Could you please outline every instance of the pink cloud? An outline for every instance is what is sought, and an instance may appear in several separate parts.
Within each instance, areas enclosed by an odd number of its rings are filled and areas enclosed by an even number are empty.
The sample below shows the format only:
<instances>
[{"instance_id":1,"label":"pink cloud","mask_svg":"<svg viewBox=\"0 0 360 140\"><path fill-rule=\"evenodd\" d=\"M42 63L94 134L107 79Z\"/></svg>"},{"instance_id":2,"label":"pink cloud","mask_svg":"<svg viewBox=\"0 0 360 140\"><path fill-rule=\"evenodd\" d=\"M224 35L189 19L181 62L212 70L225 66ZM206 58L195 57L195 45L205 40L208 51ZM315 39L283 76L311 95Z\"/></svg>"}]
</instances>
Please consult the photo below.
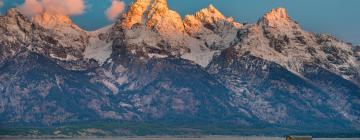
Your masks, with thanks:
<instances>
[{"instance_id":1,"label":"pink cloud","mask_svg":"<svg viewBox=\"0 0 360 140\"><path fill-rule=\"evenodd\" d=\"M112 0L112 4L106 11L107 18L110 20L114 20L122 13L125 8L125 3L123 1L117 0Z\"/></svg>"},{"instance_id":2,"label":"pink cloud","mask_svg":"<svg viewBox=\"0 0 360 140\"><path fill-rule=\"evenodd\" d=\"M1 8L4 4L3 0L0 0L0 6Z\"/></svg>"},{"instance_id":3,"label":"pink cloud","mask_svg":"<svg viewBox=\"0 0 360 140\"><path fill-rule=\"evenodd\" d=\"M18 8L20 11L21 12L27 16L29 16L30 17L40 13L43 12L44 9L43 8L42 3L37 0L25 0L24 4L20 5Z\"/></svg>"},{"instance_id":4,"label":"pink cloud","mask_svg":"<svg viewBox=\"0 0 360 140\"><path fill-rule=\"evenodd\" d=\"M82 14L85 9L85 5L84 0L25 0L25 1L22 5L18 6L18 9L24 14L31 17L35 15L39 14L43 12L47 12L51 14L68 15L66 16L78 15Z\"/></svg>"}]
</instances>

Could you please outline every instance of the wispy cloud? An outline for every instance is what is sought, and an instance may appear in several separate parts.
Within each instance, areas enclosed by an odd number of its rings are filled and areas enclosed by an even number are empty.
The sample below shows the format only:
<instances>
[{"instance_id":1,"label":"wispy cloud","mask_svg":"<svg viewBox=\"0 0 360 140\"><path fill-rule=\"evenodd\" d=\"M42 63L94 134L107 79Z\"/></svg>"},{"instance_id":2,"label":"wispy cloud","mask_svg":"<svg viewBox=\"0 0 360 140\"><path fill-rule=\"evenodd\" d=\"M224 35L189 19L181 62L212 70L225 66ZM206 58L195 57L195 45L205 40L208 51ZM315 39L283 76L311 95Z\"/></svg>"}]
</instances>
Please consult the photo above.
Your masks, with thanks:
<instances>
[{"instance_id":1,"label":"wispy cloud","mask_svg":"<svg viewBox=\"0 0 360 140\"><path fill-rule=\"evenodd\" d=\"M47 12L51 14L55 14L71 16L74 15L79 15L83 13L85 9L85 5L84 0L25 0L25 1L22 5L18 6L18 9L24 14L30 17L34 16L43 12Z\"/></svg>"},{"instance_id":2,"label":"wispy cloud","mask_svg":"<svg viewBox=\"0 0 360 140\"><path fill-rule=\"evenodd\" d=\"M123 1L117 0L112 0L112 4L106 11L106 15L109 20L114 20L124 11L125 7L125 3Z\"/></svg>"}]
</instances>

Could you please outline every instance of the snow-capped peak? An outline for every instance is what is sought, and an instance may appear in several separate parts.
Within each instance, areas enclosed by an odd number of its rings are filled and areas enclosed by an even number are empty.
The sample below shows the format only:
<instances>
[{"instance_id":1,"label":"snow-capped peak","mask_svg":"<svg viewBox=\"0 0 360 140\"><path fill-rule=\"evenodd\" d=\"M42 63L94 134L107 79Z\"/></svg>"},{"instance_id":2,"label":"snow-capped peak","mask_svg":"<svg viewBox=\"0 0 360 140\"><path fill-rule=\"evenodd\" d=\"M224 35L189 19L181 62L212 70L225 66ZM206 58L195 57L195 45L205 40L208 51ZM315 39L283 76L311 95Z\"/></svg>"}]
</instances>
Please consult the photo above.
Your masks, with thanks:
<instances>
[{"instance_id":1,"label":"snow-capped peak","mask_svg":"<svg viewBox=\"0 0 360 140\"><path fill-rule=\"evenodd\" d=\"M203 26L207 26L205 27L207 28L214 31L215 29L219 27L219 24L228 23L230 23L230 25L236 28L241 28L242 25L239 23L235 22L232 18L228 18L226 17L218 10L212 5L207 6L209 7L203 9L199 11L193 15L186 15L184 19L184 23L185 29L187 33L192 34L199 32Z\"/></svg>"}]
</instances>

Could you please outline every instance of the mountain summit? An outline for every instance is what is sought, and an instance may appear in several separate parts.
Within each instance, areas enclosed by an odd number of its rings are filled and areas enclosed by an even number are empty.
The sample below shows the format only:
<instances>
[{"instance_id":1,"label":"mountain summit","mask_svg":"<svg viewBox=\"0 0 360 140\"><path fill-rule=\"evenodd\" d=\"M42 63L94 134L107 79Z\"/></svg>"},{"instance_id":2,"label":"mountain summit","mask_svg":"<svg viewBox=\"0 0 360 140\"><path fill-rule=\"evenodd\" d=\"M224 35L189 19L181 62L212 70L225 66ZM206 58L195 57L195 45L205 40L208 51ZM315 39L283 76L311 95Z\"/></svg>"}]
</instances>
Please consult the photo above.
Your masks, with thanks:
<instances>
[{"instance_id":1,"label":"mountain summit","mask_svg":"<svg viewBox=\"0 0 360 140\"><path fill-rule=\"evenodd\" d=\"M33 21L38 24L44 27L51 28L53 28L57 26L69 26L74 25L72 21L68 16L62 15L55 15L45 12L44 13L37 15L33 17Z\"/></svg>"},{"instance_id":2,"label":"mountain summit","mask_svg":"<svg viewBox=\"0 0 360 140\"><path fill-rule=\"evenodd\" d=\"M130 28L135 24L140 23L145 24L148 28L153 29L161 33L162 34L167 34L179 32L183 32L184 29L181 17L178 13L169 9L168 5L166 0L137 0L129 7L129 11L125 14L123 18L122 25L125 28Z\"/></svg>"},{"instance_id":3,"label":"mountain summit","mask_svg":"<svg viewBox=\"0 0 360 140\"><path fill-rule=\"evenodd\" d=\"M271 24L287 22L289 19L290 21L290 17L289 17L285 8L276 8L278 9L273 9L269 12L265 14L262 18L262 21L266 22L267 24Z\"/></svg>"},{"instance_id":4,"label":"mountain summit","mask_svg":"<svg viewBox=\"0 0 360 140\"><path fill-rule=\"evenodd\" d=\"M4 129L8 132L14 124L27 125L55 126L72 123L103 122L135 122L139 124L150 122L171 126L169 134L214 134L210 129L223 130L215 134L257 135L285 135L291 133L330 133L334 132L359 133L360 127L360 52L354 46L329 35L311 33L302 29L299 24L289 17L284 8L275 9L264 15L256 24L241 24L225 16L212 5L182 19L176 12L169 9L166 0L135 0L115 24L91 32L80 29L67 17L45 13L29 19L15 9L11 9L6 15L0 17L0 131ZM140 124L130 128L122 125L111 125L112 130L96 127L108 125L98 125L75 128L71 135L95 135L102 131L106 135L134 135L144 128ZM49 133L62 135L68 132L66 128L60 127ZM33 134L35 127L24 134ZM205 124L206 128L198 128L199 124ZM38 130L45 133L53 130ZM168 134L162 131L156 134ZM158 131L152 128L149 132Z\"/></svg>"}]
</instances>

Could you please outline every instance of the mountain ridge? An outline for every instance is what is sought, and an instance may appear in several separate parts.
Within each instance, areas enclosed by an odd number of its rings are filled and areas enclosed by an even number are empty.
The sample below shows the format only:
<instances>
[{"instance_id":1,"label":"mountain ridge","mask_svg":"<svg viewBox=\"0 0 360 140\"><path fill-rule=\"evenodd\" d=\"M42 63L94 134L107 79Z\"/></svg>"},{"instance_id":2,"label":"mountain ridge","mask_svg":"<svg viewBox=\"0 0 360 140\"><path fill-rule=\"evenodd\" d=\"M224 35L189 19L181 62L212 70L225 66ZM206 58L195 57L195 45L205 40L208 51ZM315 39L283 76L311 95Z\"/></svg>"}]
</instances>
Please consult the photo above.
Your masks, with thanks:
<instances>
[{"instance_id":1,"label":"mountain ridge","mask_svg":"<svg viewBox=\"0 0 360 140\"><path fill-rule=\"evenodd\" d=\"M96 120L137 121L141 122L152 121L168 122L183 120L226 124L230 123L250 128L256 128L256 125L285 128L292 128L298 126L315 127L314 124L331 129L360 130L360 56L353 46L328 35L306 32L289 16L284 8L274 9L264 15L256 24L240 24L224 16L212 5L182 19L176 12L168 8L166 0L136 0L114 24L95 31L85 31L72 24L67 17L42 14L30 20L15 9L11 9L7 15L0 17L0 64L0 110L0 123L37 123L49 125ZM47 22L54 18L63 22Z\"/></svg>"}]
</instances>

